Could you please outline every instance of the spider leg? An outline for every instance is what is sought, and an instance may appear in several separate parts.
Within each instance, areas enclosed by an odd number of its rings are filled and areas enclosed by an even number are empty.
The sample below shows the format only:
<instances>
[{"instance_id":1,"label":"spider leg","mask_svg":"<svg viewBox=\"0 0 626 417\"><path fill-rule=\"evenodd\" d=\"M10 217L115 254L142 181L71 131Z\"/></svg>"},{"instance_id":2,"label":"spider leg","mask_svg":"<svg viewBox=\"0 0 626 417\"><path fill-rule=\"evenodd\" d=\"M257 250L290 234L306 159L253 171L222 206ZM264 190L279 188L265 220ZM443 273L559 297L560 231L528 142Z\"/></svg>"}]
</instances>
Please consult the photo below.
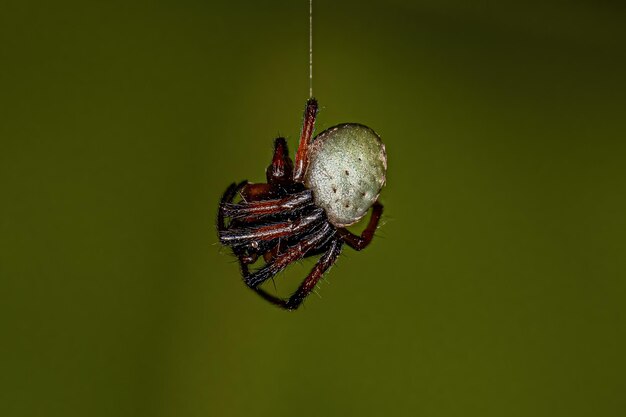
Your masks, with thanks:
<instances>
[{"instance_id":1,"label":"spider leg","mask_svg":"<svg viewBox=\"0 0 626 417\"><path fill-rule=\"evenodd\" d=\"M218 230L221 243L226 243L222 237L227 236L235 240L230 243L237 257L246 264L253 264L262 253L272 253L276 254L282 249L277 246L280 242L270 242L277 236L297 234L313 221L320 217L320 213L315 213L315 219L306 216L296 222L279 224L275 223L255 232L244 224L248 222L253 222L264 216L271 215L276 216L283 213L287 216L295 211L305 209L313 203L312 192L305 190L301 191L284 198L251 202L244 202L236 204L232 203L238 191L254 190L253 192L261 191L256 197L261 198L269 193L268 184L250 184L245 181L237 185L233 183L227 190L222 198L218 215ZM226 226L226 218L230 218L230 224ZM257 232L265 236L256 236ZM256 233L252 237L250 233Z\"/></svg>"},{"instance_id":2,"label":"spider leg","mask_svg":"<svg viewBox=\"0 0 626 417\"><path fill-rule=\"evenodd\" d=\"M313 198L311 190L305 190L279 199L273 199L261 201L249 202L243 202L238 204L226 203L223 204L225 216L235 219L240 219L250 217L250 220L256 219L256 217L276 214L282 211L293 211L307 206L313 203Z\"/></svg>"},{"instance_id":3,"label":"spider leg","mask_svg":"<svg viewBox=\"0 0 626 417\"><path fill-rule=\"evenodd\" d=\"M288 221L267 225L234 227L229 227L228 229L219 231L220 242L225 245L234 246L245 244L254 241L268 241L297 234L305 231L316 224L324 220L325 218L323 209L319 208L293 221Z\"/></svg>"},{"instance_id":4,"label":"spider leg","mask_svg":"<svg viewBox=\"0 0 626 417\"><path fill-rule=\"evenodd\" d=\"M325 252L299 287L289 298L285 300L270 294L260 288L254 288L259 295L266 300L278 306L288 310L294 310L298 308L304 300L315 287L320 279L324 274L336 261L341 251L343 242L339 239L333 240L329 249Z\"/></svg>"},{"instance_id":5,"label":"spider leg","mask_svg":"<svg viewBox=\"0 0 626 417\"><path fill-rule=\"evenodd\" d=\"M359 251L365 248L372 240L383 211L383 205L376 201L373 206L373 209L371 217L367 226L360 236L354 234L344 228L337 228L338 233L345 243L352 248Z\"/></svg>"},{"instance_id":6,"label":"spider leg","mask_svg":"<svg viewBox=\"0 0 626 417\"><path fill-rule=\"evenodd\" d=\"M315 121L318 109L317 101L313 98L310 98L307 102L304 113L304 117L300 140L295 159L295 170L293 176L293 181L301 183L304 181L304 176L308 166L308 148L312 138L314 129Z\"/></svg>"},{"instance_id":7,"label":"spider leg","mask_svg":"<svg viewBox=\"0 0 626 417\"><path fill-rule=\"evenodd\" d=\"M309 236L293 246L289 248L283 253L275 258L274 262L265 266L257 271L251 274L242 269L245 284L254 289L270 278L281 272L286 267L293 262L303 258L308 252L324 245L334 234L334 228L327 221Z\"/></svg>"},{"instance_id":8,"label":"spider leg","mask_svg":"<svg viewBox=\"0 0 626 417\"><path fill-rule=\"evenodd\" d=\"M247 183L240 191L240 195L244 201L249 202L258 201L272 194L270 185L266 183Z\"/></svg>"},{"instance_id":9,"label":"spider leg","mask_svg":"<svg viewBox=\"0 0 626 417\"><path fill-rule=\"evenodd\" d=\"M226 230L226 218L229 217L233 220L242 218L248 216L259 216L279 213L281 210L295 210L308 206L313 200L313 196L311 192L306 190L284 198L271 200L259 201L270 193L269 184L260 183L258 184L252 184L247 181L243 181L238 184L233 183L228 186L221 199L217 217L217 226L218 230ZM233 201L238 192L245 198L243 203L235 204Z\"/></svg>"},{"instance_id":10,"label":"spider leg","mask_svg":"<svg viewBox=\"0 0 626 417\"><path fill-rule=\"evenodd\" d=\"M219 232L226 230L225 221L226 214L224 209L226 205L231 203L238 191L248 184L247 181L243 181L238 184L232 183L226 190L223 195L219 206L218 213L217 226Z\"/></svg>"},{"instance_id":11,"label":"spider leg","mask_svg":"<svg viewBox=\"0 0 626 417\"><path fill-rule=\"evenodd\" d=\"M285 244L285 240L283 240L279 239L278 243L268 251L263 254L263 258L266 264L269 264L273 262L275 258L285 250L286 246Z\"/></svg>"},{"instance_id":12,"label":"spider leg","mask_svg":"<svg viewBox=\"0 0 626 417\"><path fill-rule=\"evenodd\" d=\"M244 180L238 184L232 183L224 193L219 206L217 223L218 237L237 224L238 220L233 218L232 215L227 208L235 206L232 202L239 191L259 185L268 185L266 184L251 184ZM255 253L242 254L240 249L236 255L246 263L253 263L257 260L259 255ZM226 217L231 217L230 225L226 226L225 221Z\"/></svg>"}]
</instances>

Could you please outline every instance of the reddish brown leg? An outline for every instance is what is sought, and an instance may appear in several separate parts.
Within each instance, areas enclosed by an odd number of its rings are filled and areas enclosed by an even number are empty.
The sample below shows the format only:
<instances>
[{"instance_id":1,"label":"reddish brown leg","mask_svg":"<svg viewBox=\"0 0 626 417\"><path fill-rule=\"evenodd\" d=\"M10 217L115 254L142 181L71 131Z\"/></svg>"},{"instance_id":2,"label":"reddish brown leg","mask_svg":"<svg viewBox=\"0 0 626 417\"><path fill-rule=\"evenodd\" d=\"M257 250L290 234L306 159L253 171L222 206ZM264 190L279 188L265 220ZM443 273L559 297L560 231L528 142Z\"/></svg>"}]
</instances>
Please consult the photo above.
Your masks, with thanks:
<instances>
[{"instance_id":1,"label":"reddish brown leg","mask_svg":"<svg viewBox=\"0 0 626 417\"><path fill-rule=\"evenodd\" d=\"M273 263L267 265L255 272L249 275L244 275L244 281L250 288L255 288L271 277L275 276L291 263L304 257L310 251L323 246L334 234L330 223L325 223L307 239L289 248L282 254L277 257Z\"/></svg>"},{"instance_id":2,"label":"reddish brown leg","mask_svg":"<svg viewBox=\"0 0 626 417\"><path fill-rule=\"evenodd\" d=\"M223 194L218 211L217 227L218 229L218 239L227 229L225 222L225 218L229 216L225 207L231 204L237 193L248 185L247 181L243 181L238 184L232 183ZM240 257L240 262L247 264L254 263L258 258L258 254L253 253Z\"/></svg>"},{"instance_id":3,"label":"reddish brown leg","mask_svg":"<svg viewBox=\"0 0 626 417\"><path fill-rule=\"evenodd\" d=\"M377 228L379 221L383 211L383 206L378 202L374 202L372 214L366 229L362 232L361 236L356 235L344 228L337 228L338 233L346 244L357 251L364 249L371 241Z\"/></svg>"},{"instance_id":4,"label":"reddish brown leg","mask_svg":"<svg viewBox=\"0 0 626 417\"><path fill-rule=\"evenodd\" d=\"M244 244L253 241L268 241L289 236L306 231L313 227L324 219L324 210L320 208L296 220L272 224L265 226L256 226L250 227L246 225L239 227L230 227L225 230L221 230L219 234L221 244L230 246Z\"/></svg>"},{"instance_id":5,"label":"reddish brown leg","mask_svg":"<svg viewBox=\"0 0 626 417\"><path fill-rule=\"evenodd\" d=\"M322 256L297 290L286 300L280 298L268 293L260 288L253 288L264 299L278 306L288 310L294 310L298 308L306 297L310 294L326 271L334 264L341 251L342 244L341 240L337 239L332 242L330 247ZM245 266L244 277L247 271L247 266ZM241 269L244 270L243 264Z\"/></svg>"},{"instance_id":6,"label":"reddish brown leg","mask_svg":"<svg viewBox=\"0 0 626 417\"><path fill-rule=\"evenodd\" d=\"M225 205L230 204L235 197L238 191L242 189L247 183L247 181L244 181L238 184L232 183L227 189L224 193L220 202L218 213L217 226L219 232L226 230L225 221L226 214L225 213Z\"/></svg>"},{"instance_id":7,"label":"reddish brown leg","mask_svg":"<svg viewBox=\"0 0 626 417\"><path fill-rule=\"evenodd\" d=\"M311 272L301 285L285 304L285 309L294 310L298 308L302 302L316 286L319 280L324 274L336 261L341 252L342 242L338 239L333 241L329 249L319 260Z\"/></svg>"},{"instance_id":8,"label":"reddish brown leg","mask_svg":"<svg viewBox=\"0 0 626 417\"><path fill-rule=\"evenodd\" d=\"M277 256L278 256L284 252L286 248L285 241L283 240L279 240L279 241L272 249L268 251L263 254L264 261L268 264L273 263Z\"/></svg>"},{"instance_id":9,"label":"reddish brown leg","mask_svg":"<svg viewBox=\"0 0 626 417\"><path fill-rule=\"evenodd\" d=\"M265 183L248 183L241 189L240 194L244 201L249 202L258 201L263 199L269 195L271 195L271 188L269 184Z\"/></svg>"},{"instance_id":10,"label":"reddish brown leg","mask_svg":"<svg viewBox=\"0 0 626 417\"><path fill-rule=\"evenodd\" d=\"M304 117L300 140L295 160L295 167L293 181L302 183L304 181L304 177L308 164L308 148L313 134L316 116L318 109L317 101L313 98L310 98L307 102L304 113Z\"/></svg>"},{"instance_id":11,"label":"reddish brown leg","mask_svg":"<svg viewBox=\"0 0 626 417\"><path fill-rule=\"evenodd\" d=\"M245 218L251 216L255 219L260 216L276 214L282 211L293 211L305 207L313 202L312 192L309 190L304 190L284 198L267 200L254 202L246 202L235 204L224 203L224 216L236 219Z\"/></svg>"}]
</instances>

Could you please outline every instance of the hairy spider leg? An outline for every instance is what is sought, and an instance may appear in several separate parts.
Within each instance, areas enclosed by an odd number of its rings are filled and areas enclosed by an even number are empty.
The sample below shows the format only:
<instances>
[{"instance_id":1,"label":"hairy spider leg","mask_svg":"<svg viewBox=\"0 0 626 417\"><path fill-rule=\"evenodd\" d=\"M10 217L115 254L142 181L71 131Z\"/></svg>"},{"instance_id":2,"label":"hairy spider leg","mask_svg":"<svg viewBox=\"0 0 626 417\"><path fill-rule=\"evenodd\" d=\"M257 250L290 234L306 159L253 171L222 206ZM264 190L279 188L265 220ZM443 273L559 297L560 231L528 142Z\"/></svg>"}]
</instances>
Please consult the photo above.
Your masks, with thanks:
<instances>
[{"instance_id":1,"label":"hairy spider leg","mask_svg":"<svg viewBox=\"0 0 626 417\"><path fill-rule=\"evenodd\" d=\"M318 208L296 220L276 223L268 225L233 227L220 231L219 234L220 242L225 245L232 246L245 244L254 241L268 241L280 238L284 238L306 231L325 220L324 209Z\"/></svg>"},{"instance_id":2,"label":"hairy spider leg","mask_svg":"<svg viewBox=\"0 0 626 417\"><path fill-rule=\"evenodd\" d=\"M264 183L248 183L240 190L240 194L243 200L247 202L251 202L263 200L266 197L271 196L272 193L270 184Z\"/></svg>"},{"instance_id":3,"label":"hairy spider leg","mask_svg":"<svg viewBox=\"0 0 626 417\"><path fill-rule=\"evenodd\" d=\"M316 117L318 110L318 105L315 98L311 98L307 101L304 113L303 123L300 140L295 159L295 168L293 177L293 181L300 183L304 183L304 177L309 163L308 156L308 149L313 135Z\"/></svg>"},{"instance_id":4,"label":"hairy spider leg","mask_svg":"<svg viewBox=\"0 0 626 417\"><path fill-rule=\"evenodd\" d=\"M270 250L268 251L263 254L264 261L268 264L272 263L278 255L280 255L287 248L285 240L279 240L277 244Z\"/></svg>"},{"instance_id":5,"label":"hairy spider leg","mask_svg":"<svg viewBox=\"0 0 626 417\"><path fill-rule=\"evenodd\" d=\"M252 184L244 182L235 187L235 183L229 187L224 195L218 216L218 228L221 243L225 244L224 235L228 235L231 229L243 223L255 221L260 217L269 215L290 214L313 204L312 191L306 190L277 199L270 199L278 195L284 195L285 188L291 181L293 169L293 164L289 156L287 144L285 138L279 137L274 141L274 153L271 165L266 169L267 183ZM236 254L241 262L248 264L255 263L262 251L258 248L249 247L236 250ZM280 240L280 236L273 236L279 238L278 242L263 254L265 259L273 259L282 249L284 242ZM259 232L265 233L267 238L272 239L272 234L281 235L280 225L275 225ZM245 202L237 204L231 203L238 191ZM229 217L232 221L227 229L225 225L225 217ZM291 233L298 233L300 229L296 223L295 229L291 226ZM287 225L282 224L282 232L287 231Z\"/></svg>"},{"instance_id":6,"label":"hairy spider leg","mask_svg":"<svg viewBox=\"0 0 626 417\"><path fill-rule=\"evenodd\" d=\"M299 287L288 299L282 299L271 294L258 287L253 288L262 298L278 306L288 310L294 310L298 308L302 302L316 286L320 279L325 273L336 261L342 249L342 240L336 239L332 241L328 250L325 252ZM241 264L242 270L245 277L248 272L247 265Z\"/></svg>"},{"instance_id":7,"label":"hairy spider leg","mask_svg":"<svg viewBox=\"0 0 626 417\"><path fill-rule=\"evenodd\" d=\"M232 183L224 193L220 202L218 213L218 218L217 223L218 227L218 235L227 230L225 223L225 217L227 217L225 209L226 205L231 204L238 192L249 184L244 180L238 184ZM253 253L248 255L239 255L238 258L241 263L254 263L258 258L258 254Z\"/></svg>"},{"instance_id":8,"label":"hairy spider leg","mask_svg":"<svg viewBox=\"0 0 626 417\"><path fill-rule=\"evenodd\" d=\"M223 203L224 211L224 215L233 219L240 219L247 221L256 220L258 217L277 214L283 211L294 211L312 205L313 201L313 196L311 190L304 190L283 198L266 200L254 202L244 202L236 204L228 203Z\"/></svg>"},{"instance_id":9,"label":"hairy spider leg","mask_svg":"<svg viewBox=\"0 0 626 417\"><path fill-rule=\"evenodd\" d=\"M306 256L307 252L321 247L329 241L335 234L334 228L327 222L325 222L307 238L289 248L282 254L276 257L274 261L255 272L244 277L245 283L250 287L255 288L271 277L275 276L291 263Z\"/></svg>"},{"instance_id":10,"label":"hairy spider leg","mask_svg":"<svg viewBox=\"0 0 626 417\"><path fill-rule=\"evenodd\" d=\"M238 184L233 183L228 187L224 193L220 202L218 213L218 221L217 219L218 227L218 232L226 231L225 221L225 217L227 217L225 210L226 205L231 203L235 197L238 191L242 189L247 183L247 181L243 181Z\"/></svg>"},{"instance_id":11,"label":"hairy spider leg","mask_svg":"<svg viewBox=\"0 0 626 417\"><path fill-rule=\"evenodd\" d=\"M336 261L341 252L343 242L337 238L336 240L332 241L331 246L327 252L320 258L310 273L297 290L287 301L286 308L291 310L295 310L316 286L320 279L325 273Z\"/></svg>"},{"instance_id":12,"label":"hairy spider leg","mask_svg":"<svg viewBox=\"0 0 626 417\"><path fill-rule=\"evenodd\" d=\"M352 233L348 230L344 228L338 228L337 231L340 236L347 245L356 250L359 251L367 247L373 238L383 211L383 205L377 201L376 201L373 206L372 214L367 226L359 236Z\"/></svg>"},{"instance_id":13,"label":"hairy spider leg","mask_svg":"<svg viewBox=\"0 0 626 417\"><path fill-rule=\"evenodd\" d=\"M275 215L282 213L290 214L297 210L312 206L313 202L312 194L308 189L281 199L267 200L256 202L247 202L236 204L231 203L238 191L251 185L244 181L238 185L232 184L228 188L222 198L218 215L218 232L221 243L232 246L240 245L238 249L234 248L236 256L245 264L253 264L262 252L267 263L271 262L284 248L285 241L279 238L292 236L306 230L310 226L323 221L323 210L316 210L293 222L276 223L269 226L260 226L254 227L242 226L242 222L257 220L254 216ZM273 246L262 245L263 241L268 241L278 239ZM250 245L246 248L241 247L244 243L258 243L256 248ZM229 227L225 226L225 217L232 218ZM240 216L251 216L246 218Z\"/></svg>"}]
</instances>

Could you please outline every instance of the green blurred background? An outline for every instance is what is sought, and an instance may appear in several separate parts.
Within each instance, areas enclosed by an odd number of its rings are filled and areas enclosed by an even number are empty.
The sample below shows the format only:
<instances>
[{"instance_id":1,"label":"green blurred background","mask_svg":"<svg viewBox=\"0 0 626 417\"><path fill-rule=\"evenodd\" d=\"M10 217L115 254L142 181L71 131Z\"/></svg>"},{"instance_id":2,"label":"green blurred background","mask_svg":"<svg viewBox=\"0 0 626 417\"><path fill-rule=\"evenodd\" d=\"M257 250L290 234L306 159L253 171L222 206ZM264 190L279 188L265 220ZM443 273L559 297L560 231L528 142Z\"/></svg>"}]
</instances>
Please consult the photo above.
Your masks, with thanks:
<instances>
[{"instance_id":1,"label":"green blurred background","mask_svg":"<svg viewBox=\"0 0 626 417\"><path fill-rule=\"evenodd\" d=\"M25 416L623 416L626 409L626 237L626 8L621 2L553 1L470 3L459 1L391 1L375 3L315 1L314 93L322 105L317 130L342 122L361 122L377 130L386 142L389 158L388 184L381 197L387 211L373 245L359 253L347 249L314 296L295 314L268 305L243 286L234 259L218 245L214 225L218 200L228 183L244 179L262 181L271 156L273 137L285 135L294 151L308 89L308 1L204 1L3 1L0 13L0 416ZM275 281L279 292L288 293L308 271L311 262L301 262Z\"/></svg>"}]
</instances>

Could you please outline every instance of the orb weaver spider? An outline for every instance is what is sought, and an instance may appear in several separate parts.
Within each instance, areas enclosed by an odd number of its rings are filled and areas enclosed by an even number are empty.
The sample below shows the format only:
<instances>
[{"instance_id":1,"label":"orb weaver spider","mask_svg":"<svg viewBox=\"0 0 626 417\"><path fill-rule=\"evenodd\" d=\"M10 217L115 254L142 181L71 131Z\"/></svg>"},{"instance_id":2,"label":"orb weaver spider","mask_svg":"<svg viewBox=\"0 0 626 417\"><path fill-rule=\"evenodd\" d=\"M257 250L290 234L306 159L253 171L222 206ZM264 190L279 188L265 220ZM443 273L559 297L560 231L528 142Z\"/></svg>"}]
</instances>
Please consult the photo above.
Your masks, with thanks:
<instances>
[{"instance_id":1,"label":"orb weaver spider","mask_svg":"<svg viewBox=\"0 0 626 417\"><path fill-rule=\"evenodd\" d=\"M313 137L318 105L312 97L306 104L302 129L294 164L289 157L286 140L281 137L275 139L273 160L266 171L267 183L250 183L246 181L231 184L224 193L219 205L217 224L219 239L222 244L230 247L239 261L244 282L267 301L288 310L296 310L340 255L344 243L358 251L364 249L372 240L382 214L383 206L378 200L379 194L386 181L387 164L385 147L380 138L372 129L361 124L349 123L334 126ZM282 299L267 292L259 286L297 260L321 254L320 258L299 287L288 299ZM359 236L345 229L366 216L371 206L372 212L368 225ZM257 261L261 256L266 264L254 272L248 267ZM240 202L233 202L238 194L242 197Z\"/></svg>"}]
</instances>

